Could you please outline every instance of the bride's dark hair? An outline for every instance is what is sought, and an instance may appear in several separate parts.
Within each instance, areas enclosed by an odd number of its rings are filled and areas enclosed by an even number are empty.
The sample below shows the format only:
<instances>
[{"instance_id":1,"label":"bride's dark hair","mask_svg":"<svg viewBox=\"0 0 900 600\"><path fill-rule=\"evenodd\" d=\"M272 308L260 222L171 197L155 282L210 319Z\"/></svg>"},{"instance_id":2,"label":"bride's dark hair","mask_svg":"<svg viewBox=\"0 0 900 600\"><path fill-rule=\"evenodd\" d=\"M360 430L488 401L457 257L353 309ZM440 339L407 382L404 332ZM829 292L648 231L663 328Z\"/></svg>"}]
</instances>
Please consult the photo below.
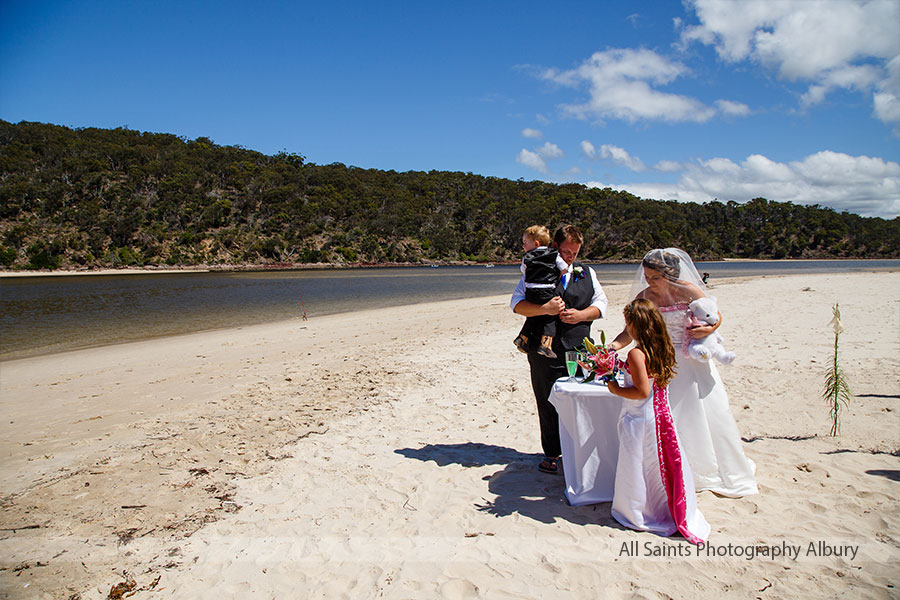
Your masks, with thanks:
<instances>
[{"instance_id":1,"label":"bride's dark hair","mask_svg":"<svg viewBox=\"0 0 900 600\"><path fill-rule=\"evenodd\" d=\"M647 358L647 366L649 375L654 379L659 387L666 387L675 374L676 359L674 348L661 314L652 301L640 298L634 300L624 308L625 322L631 325L636 344L645 354Z\"/></svg>"},{"instance_id":2,"label":"bride's dark hair","mask_svg":"<svg viewBox=\"0 0 900 600\"><path fill-rule=\"evenodd\" d=\"M654 250L647 254L642 261L642 266L661 272L667 279L676 280L680 277L680 262L678 256L664 251Z\"/></svg>"}]
</instances>

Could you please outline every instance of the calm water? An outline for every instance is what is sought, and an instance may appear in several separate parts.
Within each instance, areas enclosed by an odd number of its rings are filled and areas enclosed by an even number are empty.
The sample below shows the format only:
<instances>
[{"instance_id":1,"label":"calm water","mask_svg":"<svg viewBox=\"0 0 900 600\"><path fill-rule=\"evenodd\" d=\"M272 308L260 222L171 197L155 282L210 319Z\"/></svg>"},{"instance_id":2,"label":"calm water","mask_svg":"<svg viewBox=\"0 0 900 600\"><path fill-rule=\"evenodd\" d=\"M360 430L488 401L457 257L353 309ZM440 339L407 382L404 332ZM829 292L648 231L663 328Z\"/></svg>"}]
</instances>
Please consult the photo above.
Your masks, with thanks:
<instances>
[{"instance_id":1,"label":"calm water","mask_svg":"<svg viewBox=\"0 0 900 600\"><path fill-rule=\"evenodd\" d=\"M249 273L196 273L0 278L0 361L87 347L207 330L298 318L304 309L309 317L381 307L510 293L520 277L518 266L424 268L420 267ZM899 260L871 261L772 261L697 263L699 272L709 272L713 279L739 276L888 269L900 270ZM603 284L631 282L636 266L621 264L617 265L593 265Z\"/></svg>"}]
</instances>

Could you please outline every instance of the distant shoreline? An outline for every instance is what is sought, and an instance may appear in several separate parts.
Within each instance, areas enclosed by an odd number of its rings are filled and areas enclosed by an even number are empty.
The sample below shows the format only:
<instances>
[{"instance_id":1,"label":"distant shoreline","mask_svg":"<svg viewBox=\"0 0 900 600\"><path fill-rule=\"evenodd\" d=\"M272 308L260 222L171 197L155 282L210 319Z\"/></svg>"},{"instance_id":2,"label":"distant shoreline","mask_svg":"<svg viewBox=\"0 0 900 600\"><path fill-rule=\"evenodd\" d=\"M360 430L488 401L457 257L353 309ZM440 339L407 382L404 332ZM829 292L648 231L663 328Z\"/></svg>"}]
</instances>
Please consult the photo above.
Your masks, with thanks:
<instances>
[{"instance_id":1,"label":"distant shoreline","mask_svg":"<svg viewBox=\"0 0 900 600\"><path fill-rule=\"evenodd\" d=\"M120 269L108 268L68 270L0 270L0 277L59 276L151 274L196 273L213 272L217 273L240 272L265 272L319 270L338 270L372 268L414 268L419 267L472 266L503 265L518 264L514 261L500 261L489 263L478 263L463 261L441 261L430 263L297 263L286 264L282 263L269 265L259 264L233 265L206 265L175 267L129 267Z\"/></svg>"},{"instance_id":2,"label":"distant shoreline","mask_svg":"<svg viewBox=\"0 0 900 600\"><path fill-rule=\"evenodd\" d=\"M179 269L126 268L128 269L106 269L84 270L56 270L52 271L42 270L12 271L0 271L0 278L32 277L43 276L88 276L111 275L130 275L153 274L190 273L198 273L209 272L211 269L189 269L191 268Z\"/></svg>"},{"instance_id":3,"label":"distant shoreline","mask_svg":"<svg viewBox=\"0 0 900 600\"><path fill-rule=\"evenodd\" d=\"M139 267L66 270L0 270L0 278L63 276L138 275L156 274L254 272L265 272L319 270L371 269L386 268L458 267L463 266L481 267L515 265L519 261L478 262L468 261L437 261L426 263L292 263L227 265L205 265L174 267ZM736 262L749 263L799 263L821 261L843 262L848 261L900 261L896 258L801 258L771 259L741 258L725 258L714 260L698 260L697 263L732 263ZM609 264L637 264L639 260L616 259L600 261L584 261L588 265Z\"/></svg>"}]
</instances>

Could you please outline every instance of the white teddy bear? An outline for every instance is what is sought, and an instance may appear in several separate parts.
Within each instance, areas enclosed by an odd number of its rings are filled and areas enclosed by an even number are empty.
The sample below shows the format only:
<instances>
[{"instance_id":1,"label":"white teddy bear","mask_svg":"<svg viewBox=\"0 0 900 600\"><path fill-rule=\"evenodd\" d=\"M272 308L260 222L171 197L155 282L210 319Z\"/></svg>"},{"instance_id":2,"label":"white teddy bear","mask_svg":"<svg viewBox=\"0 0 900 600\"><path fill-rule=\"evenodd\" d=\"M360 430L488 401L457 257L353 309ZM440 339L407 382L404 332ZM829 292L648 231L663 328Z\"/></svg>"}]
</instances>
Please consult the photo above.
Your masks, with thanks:
<instances>
[{"instance_id":1,"label":"white teddy bear","mask_svg":"<svg viewBox=\"0 0 900 600\"><path fill-rule=\"evenodd\" d=\"M737 356L734 352L728 351L722 346L723 337L715 331L706 337L698 339L691 339L688 345L688 355L696 360L706 362L713 358L723 364L731 364ZM719 320L716 299L709 297L703 297L690 302L690 327L705 325L715 325Z\"/></svg>"}]
</instances>

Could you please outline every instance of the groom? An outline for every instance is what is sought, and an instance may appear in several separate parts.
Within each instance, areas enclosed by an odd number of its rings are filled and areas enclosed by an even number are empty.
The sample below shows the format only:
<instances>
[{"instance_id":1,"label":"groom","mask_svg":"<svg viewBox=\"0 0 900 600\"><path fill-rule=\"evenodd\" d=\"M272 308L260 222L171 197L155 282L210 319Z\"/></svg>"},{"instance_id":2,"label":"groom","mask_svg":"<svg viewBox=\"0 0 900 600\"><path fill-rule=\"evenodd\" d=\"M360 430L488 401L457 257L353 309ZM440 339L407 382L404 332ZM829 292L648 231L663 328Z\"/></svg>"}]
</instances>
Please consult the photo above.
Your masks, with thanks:
<instances>
[{"instance_id":1,"label":"groom","mask_svg":"<svg viewBox=\"0 0 900 600\"><path fill-rule=\"evenodd\" d=\"M568 375L565 363L565 352L581 346L583 338L590 336L591 322L603 316L607 306L607 299L593 269L575 261L584 241L583 235L574 225L563 225L556 231L553 242L568 267L561 277L556 289L557 295L542 306L525 300L524 276L517 285L511 298L510 305L514 312L525 317L548 315L556 316L558 320L552 348L557 357L552 360L533 351L528 352L532 386L536 401L539 418L542 448L545 456L537 468L543 472L555 474L559 472L559 460L561 453L557 409L548 401L552 386L557 379Z\"/></svg>"}]
</instances>

